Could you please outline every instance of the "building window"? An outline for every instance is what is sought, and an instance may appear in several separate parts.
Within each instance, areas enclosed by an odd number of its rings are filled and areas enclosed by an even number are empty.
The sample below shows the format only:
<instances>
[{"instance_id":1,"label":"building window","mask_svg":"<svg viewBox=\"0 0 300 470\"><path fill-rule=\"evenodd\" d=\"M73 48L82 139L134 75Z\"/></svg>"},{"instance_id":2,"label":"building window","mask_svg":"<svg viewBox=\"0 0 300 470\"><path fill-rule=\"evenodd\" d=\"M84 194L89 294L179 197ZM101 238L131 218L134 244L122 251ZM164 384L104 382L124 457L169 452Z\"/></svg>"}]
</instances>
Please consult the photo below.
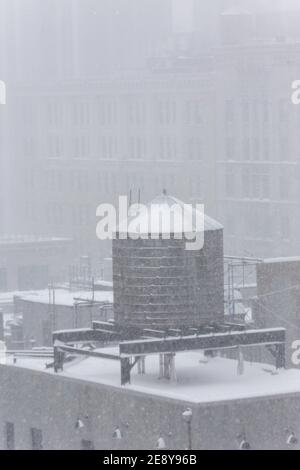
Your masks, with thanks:
<instances>
[{"instance_id":1,"label":"building window","mask_svg":"<svg viewBox=\"0 0 300 470\"><path fill-rule=\"evenodd\" d=\"M269 118L270 108L268 101L265 101L263 104L263 117L264 123L268 123L269 122Z\"/></svg>"},{"instance_id":2,"label":"building window","mask_svg":"<svg viewBox=\"0 0 300 470\"><path fill-rule=\"evenodd\" d=\"M252 185L249 192L249 197L251 197L255 199L269 199L271 194L270 177L268 174L261 174L255 173L251 175L251 177Z\"/></svg>"},{"instance_id":3,"label":"building window","mask_svg":"<svg viewBox=\"0 0 300 470\"><path fill-rule=\"evenodd\" d=\"M287 161L291 160L290 147L290 143L288 138L286 137L281 137L279 141L279 161Z\"/></svg>"},{"instance_id":4,"label":"building window","mask_svg":"<svg viewBox=\"0 0 300 470\"><path fill-rule=\"evenodd\" d=\"M252 105L253 113L253 125L256 129L257 130L259 126L261 115L261 103L258 101L254 101Z\"/></svg>"},{"instance_id":5,"label":"building window","mask_svg":"<svg viewBox=\"0 0 300 470\"><path fill-rule=\"evenodd\" d=\"M160 161L161 160L171 160L176 158L176 143L174 139L173 139L169 136L161 136L159 139L159 150L158 152Z\"/></svg>"},{"instance_id":6,"label":"building window","mask_svg":"<svg viewBox=\"0 0 300 470\"><path fill-rule=\"evenodd\" d=\"M88 440L82 440L81 443L81 449L84 450L94 450L94 443L92 441Z\"/></svg>"},{"instance_id":7,"label":"building window","mask_svg":"<svg viewBox=\"0 0 300 470\"><path fill-rule=\"evenodd\" d=\"M50 135L48 139L48 154L49 158L61 158L63 154L63 140L61 136L57 135Z\"/></svg>"},{"instance_id":8,"label":"building window","mask_svg":"<svg viewBox=\"0 0 300 470\"><path fill-rule=\"evenodd\" d=\"M116 123L118 119L118 112L116 103L113 101L107 100L101 97L98 101L97 108L98 120L101 126L110 126Z\"/></svg>"},{"instance_id":9,"label":"building window","mask_svg":"<svg viewBox=\"0 0 300 470\"><path fill-rule=\"evenodd\" d=\"M269 199L270 197L270 180L269 175L262 175L262 185L261 194L263 199Z\"/></svg>"},{"instance_id":10,"label":"building window","mask_svg":"<svg viewBox=\"0 0 300 470\"><path fill-rule=\"evenodd\" d=\"M6 268L0 268L0 292L4 292L7 291L7 272Z\"/></svg>"},{"instance_id":11,"label":"building window","mask_svg":"<svg viewBox=\"0 0 300 470\"><path fill-rule=\"evenodd\" d=\"M227 160L234 160L235 158L235 142L233 138L232 137L228 137L226 143L226 152Z\"/></svg>"},{"instance_id":12,"label":"building window","mask_svg":"<svg viewBox=\"0 0 300 470\"><path fill-rule=\"evenodd\" d=\"M26 103L22 108L22 118L23 124L27 126L31 125L34 121L34 110L33 106L28 103Z\"/></svg>"},{"instance_id":13,"label":"building window","mask_svg":"<svg viewBox=\"0 0 300 470\"><path fill-rule=\"evenodd\" d=\"M242 105L242 112L243 120L245 123L249 123L250 119L250 108L249 103L248 101L244 101Z\"/></svg>"},{"instance_id":14,"label":"building window","mask_svg":"<svg viewBox=\"0 0 300 470\"><path fill-rule=\"evenodd\" d=\"M88 135L83 135L76 137L74 141L74 154L75 158L81 159L88 158L90 155L90 140Z\"/></svg>"},{"instance_id":15,"label":"building window","mask_svg":"<svg viewBox=\"0 0 300 470\"><path fill-rule=\"evenodd\" d=\"M266 136L263 141L263 159L264 161L268 161L270 158L270 142L268 138Z\"/></svg>"},{"instance_id":16,"label":"building window","mask_svg":"<svg viewBox=\"0 0 300 470\"><path fill-rule=\"evenodd\" d=\"M226 101L225 116L226 122L231 122L231 124L234 120L234 101L232 100L228 100Z\"/></svg>"},{"instance_id":17,"label":"building window","mask_svg":"<svg viewBox=\"0 0 300 470\"><path fill-rule=\"evenodd\" d=\"M260 160L260 142L258 138L257 137L254 141L254 160Z\"/></svg>"},{"instance_id":18,"label":"building window","mask_svg":"<svg viewBox=\"0 0 300 470\"><path fill-rule=\"evenodd\" d=\"M111 136L103 136L101 140L102 140L101 147L101 157L104 159L111 159L116 158L118 144L117 146L117 139Z\"/></svg>"},{"instance_id":19,"label":"building window","mask_svg":"<svg viewBox=\"0 0 300 470\"><path fill-rule=\"evenodd\" d=\"M86 126L90 124L90 107L89 103L83 102L79 103L75 103L74 105L73 114L73 121L74 125L79 126Z\"/></svg>"},{"instance_id":20,"label":"building window","mask_svg":"<svg viewBox=\"0 0 300 470\"><path fill-rule=\"evenodd\" d=\"M73 225L78 226L87 226L90 222L90 209L88 205L77 205L79 206L75 206L72 208L73 212Z\"/></svg>"},{"instance_id":21,"label":"building window","mask_svg":"<svg viewBox=\"0 0 300 470\"><path fill-rule=\"evenodd\" d=\"M6 445L6 449L9 450L15 450L15 435L14 424L10 422L6 422L5 427Z\"/></svg>"},{"instance_id":22,"label":"building window","mask_svg":"<svg viewBox=\"0 0 300 470\"><path fill-rule=\"evenodd\" d=\"M45 189L48 191L61 191L64 187L64 180L62 172L58 170L49 170L45 172ZM31 182L29 179L28 182L28 186L34 182L31 178Z\"/></svg>"},{"instance_id":23,"label":"building window","mask_svg":"<svg viewBox=\"0 0 300 470\"><path fill-rule=\"evenodd\" d=\"M32 450L42 450L43 448L43 438L42 431L39 429L35 428L31 428L31 446Z\"/></svg>"},{"instance_id":24,"label":"building window","mask_svg":"<svg viewBox=\"0 0 300 470\"><path fill-rule=\"evenodd\" d=\"M49 103L47 107L47 120L49 125L53 127L57 127L62 125L63 123L63 108L61 104L53 102L54 103Z\"/></svg>"},{"instance_id":25,"label":"building window","mask_svg":"<svg viewBox=\"0 0 300 470\"><path fill-rule=\"evenodd\" d=\"M146 119L146 107L144 102L133 101L128 104L128 114L129 122L134 125L135 124L141 124L145 123Z\"/></svg>"},{"instance_id":26,"label":"building window","mask_svg":"<svg viewBox=\"0 0 300 470\"><path fill-rule=\"evenodd\" d=\"M283 172L280 176L279 191L279 195L281 200L288 200L290 197L291 183L290 179L287 174L288 173Z\"/></svg>"},{"instance_id":27,"label":"building window","mask_svg":"<svg viewBox=\"0 0 300 470\"><path fill-rule=\"evenodd\" d=\"M225 185L225 189L226 197L228 197L230 198L235 196L235 175L232 170L231 170L226 173Z\"/></svg>"},{"instance_id":28,"label":"building window","mask_svg":"<svg viewBox=\"0 0 300 470\"><path fill-rule=\"evenodd\" d=\"M230 236L235 236L237 235L236 230L236 219L234 214L228 213L226 219L226 226L227 234Z\"/></svg>"},{"instance_id":29,"label":"building window","mask_svg":"<svg viewBox=\"0 0 300 470\"><path fill-rule=\"evenodd\" d=\"M251 197L250 180L250 175L248 171L249 170L245 170L242 176L242 180L243 194L245 198L247 198Z\"/></svg>"},{"instance_id":30,"label":"building window","mask_svg":"<svg viewBox=\"0 0 300 470\"><path fill-rule=\"evenodd\" d=\"M245 138L247 139L244 139L243 145L244 151L244 160L249 161L250 159L250 142L249 138Z\"/></svg>"},{"instance_id":31,"label":"building window","mask_svg":"<svg viewBox=\"0 0 300 470\"><path fill-rule=\"evenodd\" d=\"M24 156L27 157L31 158L35 156L35 142L33 137L31 136L25 136L23 140L23 148Z\"/></svg>"},{"instance_id":32,"label":"building window","mask_svg":"<svg viewBox=\"0 0 300 470\"><path fill-rule=\"evenodd\" d=\"M290 239L291 233L290 219L288 215L284 215L286 216L282 216L281 221L281 225L280 230L281 234L281 238L286 240Z\"/></svg>"},{"instance_id":33,"label":"building window","mask_svg":"<svg viewBox=\"0 0 300 470\"><path fill-rule=\"evenodd\" d=\"M186 104L186 120L187 124L192 125L202 125L203 123L203 107L201 102L199 101L188 101Z\"/></svg>"},{"instance_id":34,"label":"building window","mask_svg":"<svg viewBox=\"0 0 300 470\"><path fill-rule=\"evenodd\" d=\"M50 225L54 225L59 226L63 225L64 220L63 207L58 203L53 202L55 203L51 203L47 204L46 208L47 212L46 214L47 220L47 224Z\"/></svg>"},{"instance_id":35,"label":"building window","mask_svg":"<svg viewBox=\"0 0 300 470\"><path fill-rule=\"evenodd\" d=\"M159 123L162 124L171 125L169 124L174 124L176 120L176 103L168 100L163 100L165 101L160 101L158 107L158 115Z\"/></svg>"},{"instance_id":36,"label":"building window","mask_svg":"<svg viewBox=\"0 0 300 470\"><path fill-rule=\"evenodd\" d=\"M260 198L260 175L258 174L253 174L252 177L252 194L253 198L258 199Z\"/></svg>"},{"instance_id":37,"label":"building window","mask_svg":"<svg viewBox=\"0 0 300 470\"><path fill-rule=\"evenodd\" d=\"M188 159L191 160L202 160L202 147L201 140L198 138L190 138L187 142L187 151Z\"/></svg>"},{"instance_id":38,"label":"building window","mask_svg":"<svg viewBox=\"0 0 300 470\"><path fill-rule=\"evenodd\" d=\"M146 155L146 141L144 138L140 137L135 137L131 136L129 140L129 159L138 160L144 158Z\"/></svg>"},{"instance_id":39,"label":"building window","mask_svg":"<svg viewBox=\"0 0 300 470\"><path fill-rule=\"evenodd\" d=\"M289 114L288 111L288 103L285 99L281 99L279 103L279 119L281 123L287 122Z\"/></svg>"}]
</instances>

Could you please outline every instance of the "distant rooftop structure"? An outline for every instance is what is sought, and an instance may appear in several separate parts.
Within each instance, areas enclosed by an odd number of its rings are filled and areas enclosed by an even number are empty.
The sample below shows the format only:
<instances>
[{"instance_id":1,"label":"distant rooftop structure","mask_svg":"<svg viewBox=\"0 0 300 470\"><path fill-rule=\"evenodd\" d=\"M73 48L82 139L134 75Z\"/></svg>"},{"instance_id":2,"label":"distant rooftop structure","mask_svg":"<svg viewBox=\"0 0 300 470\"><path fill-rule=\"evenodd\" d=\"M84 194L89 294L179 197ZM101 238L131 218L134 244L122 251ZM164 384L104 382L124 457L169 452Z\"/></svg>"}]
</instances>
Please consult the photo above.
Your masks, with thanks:
<instances>
[{"instance_id":1,"label":"distant rooftop structure","mask_svg":"<svg viewBox=\"0 0 300 470\"><path fill-rule=\"evenodd\" d=\"M287 263L300 262L300 256L296 257L284 257L272 258L268 258L263 260L263 263L267 264L282 263Z\"/></svg>"},{"instance_id":2,"label":"distant rooftop structure","mask_svg":"<svg viewBox=\"0 0 300 470\"><path fill-rule=\"evenodd\" d=\"M68 271L68 267L73 257L73 242L72 238L44 236L38 236L23 234L2 234L0 237L0 292L21 291L42 289L47 287L50 281L63 282L67 279Z\"/></svg>"},{"instance_id":3,"label":"distant rooftop structure","mask_svg":"<svg viewBox=\"0 0 300 470\"><path fill-rule=\"evenodd\" d=\"M91 301L107 303L113 303L113 291L95 291L93 300L92 298L92 291L73 291L65 289L55 289L55 304L59 306L73 306L75 302L74 298L75 299L82 299L86 301ZM49 289L34 291L19 293L15 293L15 296L25 301L29 302L45 304L49 304Z\"/></svg>"},{"instance_id":4,"label":"distant rooftop structure","mask_svg":"<svg viewBox=\"0 0 300 470\"><path fill-rule=\"evenodd\" d=\"M2 235L4 236L0 236L0 246L3 245L24 244L47 243L54 242L52 243L59 242L69 242L73 240L69 238L49 237L38 236L28 235Z\"/></svg>"}]
</instances>

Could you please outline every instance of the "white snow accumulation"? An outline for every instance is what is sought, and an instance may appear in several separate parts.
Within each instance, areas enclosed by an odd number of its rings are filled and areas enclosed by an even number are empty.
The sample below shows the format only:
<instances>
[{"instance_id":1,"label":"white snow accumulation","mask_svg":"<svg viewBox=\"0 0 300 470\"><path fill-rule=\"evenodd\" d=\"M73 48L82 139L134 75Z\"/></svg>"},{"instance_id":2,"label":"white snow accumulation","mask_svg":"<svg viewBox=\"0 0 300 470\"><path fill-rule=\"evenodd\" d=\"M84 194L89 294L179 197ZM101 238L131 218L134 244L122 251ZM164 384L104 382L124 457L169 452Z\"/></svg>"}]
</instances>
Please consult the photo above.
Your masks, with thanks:
<instances>
[{"instance_id":1,"label":"white snow accumulation","mask_svg":"<svg viewBox=\"0 0 300 470\"><path fill-rule=\"evenodd\" d=\"M131 383L121 388L133 391L197 403L202 403L268 396L300 392L300 370L294 369L276 371L273 365L245 362L245 372L240 377L237 373L237 361L220 357L205 359L201 351L176 354L176 366L177 382L172 382L159 378L159 356L147 356L146 361L146 375L138 375L136 365L131 374ZM58 375L120 388L120 365L119 361L95 358L82 358L64 366L66 370ZM54 374L53 370L45 369L46 359L38 359L18 358L16 365L12 365L12 359L8 358L8 363L13 367L20 367L42 371L49 374ZM114 352L109 347L109 353ZM116 354L118 349L114 349Z\"/></svg>"},{"instance_id":2,"label":"white snow accumulation","mask_svg":"<svg viewBox=\"0 0 300 470\"><path fill-rule=\"evenodd\" d=\"M74 299L80 299L90 301L92 300L92 291L71 291L63 289L55 289L55 301L56 305L65 306L73 306L75 301ZM15 295L26 301L40 303L45 304L49 304L49 289L44 289L46 290L42 290L31 292L23 293L19 295L17 294ZM113 303L113 291L95 291L94 296L94 301L98 302Z\"/></svg>"}]
</instances>

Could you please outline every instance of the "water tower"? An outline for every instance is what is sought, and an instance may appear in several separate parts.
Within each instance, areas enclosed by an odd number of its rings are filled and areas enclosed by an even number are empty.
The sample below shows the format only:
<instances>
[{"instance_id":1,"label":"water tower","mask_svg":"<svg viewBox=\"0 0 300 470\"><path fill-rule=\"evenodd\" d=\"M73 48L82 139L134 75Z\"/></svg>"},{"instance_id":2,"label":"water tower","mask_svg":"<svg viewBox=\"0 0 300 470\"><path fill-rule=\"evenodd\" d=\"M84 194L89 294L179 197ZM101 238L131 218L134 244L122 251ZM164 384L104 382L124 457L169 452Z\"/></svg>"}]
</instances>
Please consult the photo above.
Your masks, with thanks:
<instances>
[{"instance_id":1,"label":"water tower","mask_svg":"<svg viewBox=\"0 0 300 470\"><path fill-rule=\"evenodd\" d=\"M223 226L208 216L204 216L204 244L202 248L195 250L187 250L185 237L178 239L175 232L183 228L171 226L170 238L166 240L164 232L158 233L156 239L150 239L149 234L143 233L144 216L141 216L139 226L141 230L133 237L128 228L131 217L129 216L125 224L121 224L117 230L116 237L113 241L113 272L114 294L114 310L116 324L129 326L168 328L200 326L207 323L220 322L224 320L224 282L223 259ZM185 203L165 194L154 199L147 207L153 215L153 210L163 214L175 205L183 209Z\"/></svg>"}]
</instances>

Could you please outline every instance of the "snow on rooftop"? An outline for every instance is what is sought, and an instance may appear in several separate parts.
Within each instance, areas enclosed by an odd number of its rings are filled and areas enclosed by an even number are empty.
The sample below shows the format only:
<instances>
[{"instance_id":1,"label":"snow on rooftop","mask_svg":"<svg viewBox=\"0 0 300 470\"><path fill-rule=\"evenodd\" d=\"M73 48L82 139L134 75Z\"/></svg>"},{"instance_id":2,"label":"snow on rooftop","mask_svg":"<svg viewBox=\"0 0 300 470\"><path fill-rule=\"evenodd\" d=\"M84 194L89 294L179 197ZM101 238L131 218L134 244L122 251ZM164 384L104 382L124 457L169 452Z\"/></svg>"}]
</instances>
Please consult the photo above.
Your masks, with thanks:
<instances>
[{"instance_id":1,"label":"snow on rooftop","mask_svg":"<svg viewBox=\"0 0 300 470\"><path fill-rule=\"evenodd\" d=\"M263 260L263 263L267 264L282 263L300 262L300 257L280 257L276 258L268 258Z\"/></svg>"},{"instance_id":2,"label":"snow on rooftop","mask_svg":"<svg viewBox=\"0 0 300 470\"><path fill-rule=\"evenodd\" d=\"M237 375L237 361L219 357L206 359L201 352L188 352L176 355L176 364L177 382L173 383L165 380L158 379L159 368L158 361L158 356L149 356L146 360L146 375L138 375L135 366L131 375L132 379L131 384L121 388L127 390L174 399L198 403L204 403L251 398L270 396L295 393L300 393L300 370L295 369L275 371L274 366L245 362L245 373L241 376ZM58 375L120 388L120 365L118 361L100 359L96 358L84 358L65 365L65 370ZM45 359L38 359L18 358L16 367L32 369L53 375L53 370L45 369ZM105 352L116 353L117 349L108 348ZM12 365L12 358L8 358L8 363Z\"/></svg>"},{"instance_id":3,"label":"snow on rooftop","mask_svg":"<svg viewBox=\"0 0 300 470\"><path fill-rule=\"evenodd\" d=\"M95 280L95 284L96 286L111 287L112 289L113 285L113 282L111 281L99 280Z\"/></svg>"},{"instance_id":4,"label":"snow on rooftop","mask_svg":"<svg viewBox=\"0 0 300 470\"><path fill-rule=\"evenodd\" d=\"M55 289L55 301L56 305L67 306L73 306L75 302L74 298L89 301L91 301L93 297L93 294L90 290L86 291L72 291L65 289ZM21 293L15 295L23 300L33 302L45 304L49 304L49 289L44 289L46 290L33 291ZM102 291L94 291L94 301L98 302L109 303L113 304L113 292L104 290Z\"/></svg>"},{"instance_id":5,"label":"snow on rooftop","mask_svg":"<svg viewBox=\"0 0 300 470\"><path fill-rule=\"evenodd\" d=\"M192 230L187 231L198 232L199 228L195 221L203 220L204 224L204 231L217 230L222 230L223 226L218 222L196 209L195 205L187 204L174 197L164 194L153 199L150 203L145 206L140 206L143 208L137 213L133 213L129 211L129 216L123 221L119 225L116 230L117 233L132 233L147 234L151 231L152 234L163 234L161 233L174 234L183 233L187 230L185 228L191 225ZM172 211L173 216L169 217Z\"/></svg>"},{"instance_id":6,"label":"snow on rooftop","mask_svg":"<svg viewBox=\"0 0 300 470\"><path fill-rule=\"evenodd\" d=\"M45 243L66 242L70 242L73 240L69 238L55 237L48 237L25 235L10 235L8 236L1 236L0 239L0 245L5 245L9 244L10 245L17 244L38 243Z\"/></svg>"},{"instance_id":7,"label":"snow on rooftop","mask_svg":"<svg viewBox=\"0 0 300 470\"><path fill-rule=\"evenodd\" d=\"M36 291L10 291L8 292L0 292L0 307L2 303L3 304L12 304L15 296L20 297L24 296L22 295L28 295L29 293L33 293L32 294Z\"/></svg>"}]
</instances>

